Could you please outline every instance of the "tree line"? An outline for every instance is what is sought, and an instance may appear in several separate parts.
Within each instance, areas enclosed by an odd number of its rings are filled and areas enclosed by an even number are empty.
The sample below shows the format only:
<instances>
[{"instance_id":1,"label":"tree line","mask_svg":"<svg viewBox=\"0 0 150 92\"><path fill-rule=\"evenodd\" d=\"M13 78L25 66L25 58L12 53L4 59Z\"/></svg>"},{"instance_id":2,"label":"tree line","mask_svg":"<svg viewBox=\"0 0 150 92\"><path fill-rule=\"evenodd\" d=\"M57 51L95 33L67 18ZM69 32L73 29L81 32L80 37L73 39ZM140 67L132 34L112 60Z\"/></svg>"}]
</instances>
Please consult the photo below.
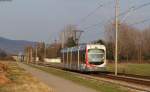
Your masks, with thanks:
<instances>
[{"instance_id":1,"label":"tree line","mask_svg":"<svg viewBox=\"0 0 150 92\"><path fill-rule=\"evenodd\" d=\"M145 30L140 30L131 26L130 26L127 24L123 23L119 25L118 38L118 51L119 61L128 61L126 62L130 61L141 62L150 60L150 27L143 29ZM114 60L115 42L115 25L116 24L112 23L105 26L105 44L107 48L107 59L112 60Z\"/></svg>"},{"instance_id":2,"label":"tree line","mask_svg":"<svg viewBox=\"0 0 150 92\"><path fill-rule=\"evenodd\" d=\"M140 63L150 61L150 27L143 30L140 30L131 26L130 26L127 24L123 23L119 25L118 38L118 58L120 62L138 62ZM37 50L37 55L39 58L39 60L43 61L44 58L56 58L61 56L60 51L63 48L71 47L79 45L76 42L76 35L74 31L74 29L77 29L73 26L68 26L70 27L65 29L63 33L61 33L60 39L62 39L58 42L55 42L51 44L46 44L43 42L37 43L36 47L28 47L28 49L32 49L32 52L34 58L36 54L36 48ZM92 42L90 43L99 44L103 44L106 46L107 52L107 60L112 61L114 61L115 49L115 25L114 23L110 23L105 26L105 40L98 39L98 40ZM63 40L64 38L64 42ZM65 35L67 36L64 36Z\"/></svg>"}]
</instances>

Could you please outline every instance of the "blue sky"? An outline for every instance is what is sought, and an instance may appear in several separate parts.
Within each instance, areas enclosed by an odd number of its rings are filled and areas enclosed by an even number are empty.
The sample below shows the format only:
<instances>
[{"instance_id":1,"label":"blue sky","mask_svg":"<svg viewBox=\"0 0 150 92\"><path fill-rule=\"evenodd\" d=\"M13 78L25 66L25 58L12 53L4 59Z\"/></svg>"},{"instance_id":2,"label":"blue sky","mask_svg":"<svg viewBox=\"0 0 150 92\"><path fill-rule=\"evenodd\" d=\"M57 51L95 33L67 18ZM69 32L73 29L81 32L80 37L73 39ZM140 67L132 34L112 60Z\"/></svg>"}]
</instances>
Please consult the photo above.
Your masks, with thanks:
<instances>
[{"instance_id":1,"label":"blue sky","mask_svg":"<svg viewBox=\"0 0 150 92\"><path fill-rule=\"evenodd\" d=\"M82 42L86 41L86 42L94 40L99 38L103 38L104 36L104 30L103 26L108 20L114 16L114 0L12 0L12 2L0 2L0 36L8 38L21 40L40 41L52 42L56 39L58 39L59 34L60 30L61 32L65 26L69 24L79 24L78 28L85 31L83 35L82 36ZM140 9L132 13L127 17L126 22L130 24L131 23L149 18L150 18L150 14L149 9L150 9L150 5L148 6ZM120 12L126 11L129 7L133 6L137 6L146 3L150 2L149 0L120 0ZM98 4L106 4L105 6L97 10L94 14L89 17L83 22L79 21L83 18L97 7L100 5ZM134 26L140 28L148 27L150 22L145 22L147 23L136 25ZM96 23L101 23L100 25L86 30L83 29L90 26L91 25L96 24L98 24Z\"/></svg>"}]
</instances>

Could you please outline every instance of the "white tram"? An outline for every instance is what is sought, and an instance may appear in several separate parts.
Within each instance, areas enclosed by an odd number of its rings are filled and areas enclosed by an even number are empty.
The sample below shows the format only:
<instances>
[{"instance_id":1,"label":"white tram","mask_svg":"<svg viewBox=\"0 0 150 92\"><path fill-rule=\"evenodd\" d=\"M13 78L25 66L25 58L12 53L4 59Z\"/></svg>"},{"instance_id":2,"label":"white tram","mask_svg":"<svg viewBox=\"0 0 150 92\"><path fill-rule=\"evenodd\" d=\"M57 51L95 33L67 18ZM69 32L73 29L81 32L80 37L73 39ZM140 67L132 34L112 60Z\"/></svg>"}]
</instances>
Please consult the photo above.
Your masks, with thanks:
<instances>
[{"instance_id":1,"label":"white tram","mask_svg":"<svg viewBox=\"0 0 150 92\"><path fill-rule=\"evenodd\" d=\"M104 45L93 44L90 44L86 45L82 45L74 47L69 48L65 48L61 50L61 55L62 63L64 64L64 68L72 70L80 71L85 72L99 71L103 71L105 69L106 63L106 49Z\"/></svg>"}]
</instances>

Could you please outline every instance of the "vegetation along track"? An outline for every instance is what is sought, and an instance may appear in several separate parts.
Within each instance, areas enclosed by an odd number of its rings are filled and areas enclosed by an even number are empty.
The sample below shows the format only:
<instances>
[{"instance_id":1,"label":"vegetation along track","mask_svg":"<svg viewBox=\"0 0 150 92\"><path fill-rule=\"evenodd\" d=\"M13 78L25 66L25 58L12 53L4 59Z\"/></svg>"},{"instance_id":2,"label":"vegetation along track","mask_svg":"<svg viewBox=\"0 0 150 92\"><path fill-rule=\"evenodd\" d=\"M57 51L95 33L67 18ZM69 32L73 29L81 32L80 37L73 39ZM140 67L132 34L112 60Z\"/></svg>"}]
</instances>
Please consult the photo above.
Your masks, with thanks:
<instances>
[{"instance_id":1,"label":"vegetation along track","mask_svg":"<svg viewBox=\"0 0 150 92\"><path fill-rule=\"evenodd\" d=\"M83 77L90 79L96 79L98 81L103 81L107 82L118 84L121 86L122 86L133 89L142 91L146 92L150 92L149 85L150 87L150 79L146 77L139 76L137 75L138 76L134 75L129 75L128 77L128 74L118 74L118 76L116 76L111 72L95 73L89 73L87 74L83 73L85 74L78 72L73 72L71 73L76 73ZM50 67L58 69L64 70L64 68L57 66L55 66L47 64L46 65L44 64L39 64L39 65L47 67ZM115 82L115 81L119 81L119 83ZM110 81L112 82L109 81L111 80L114 80L112 81L114 82ZM109 79L111 79L110 80L107 80L108 79ZM122 83L125 82L127 83ZM102 78L104 79L101 79Z\"/></svg>"},{"instance_id":2,"label":"vegetation along track","mask_svg":"<svg viewBox=\"0 0 150 92\"><path fill-rule=\"evenodd\" d=\"M132 77L125 75L120 75L116 76L113 74L105 73L101 73L99 74L89 74L92 76L100 77L107 78L115 80L125 81L125 82L138 84L141 85L150 86L150 79L149 79L145 78L147 79L143 78L141 78L134 76L136 77Z\"/></svg>"},{"instance_id":3,"label":"vegetation along track","mask_svg":"<svg viewBox=\"0 0 150 92\"><path fill-rule=\"evenodd\" d=\"M133 74L120 73L117 74L120 76L124 76L136 78L147 79L149 79L150 81L150 76L137 75ZM115 73L114 72L110 72L107 71L103 73L114 75Z\"/></svg>"}]
</instances>

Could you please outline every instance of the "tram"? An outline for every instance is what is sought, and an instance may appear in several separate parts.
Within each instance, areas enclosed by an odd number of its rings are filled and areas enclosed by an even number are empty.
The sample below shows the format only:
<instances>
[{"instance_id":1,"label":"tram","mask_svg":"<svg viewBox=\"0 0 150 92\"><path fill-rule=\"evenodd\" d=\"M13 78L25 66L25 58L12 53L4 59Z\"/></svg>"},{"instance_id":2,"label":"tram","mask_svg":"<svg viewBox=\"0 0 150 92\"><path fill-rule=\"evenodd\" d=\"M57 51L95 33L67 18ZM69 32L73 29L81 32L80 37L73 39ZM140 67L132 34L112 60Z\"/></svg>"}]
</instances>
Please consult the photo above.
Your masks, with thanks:
<instances>
[{"instance_id":1,"label":"tram","mask_svg":"<svg viewBox=\"0 0 150 92\"><path fill-rule=\"evenodd\" d=\"M74 47L69 48L65 48L61 50L61 60L62 60L61 62L63 63L63 67L67 69L72 70L84 72L102 71L104 71L106 67L106 47L104 45L94 44L89 44L85 45L81 45Z\"/></svg>"}]
</instances>

